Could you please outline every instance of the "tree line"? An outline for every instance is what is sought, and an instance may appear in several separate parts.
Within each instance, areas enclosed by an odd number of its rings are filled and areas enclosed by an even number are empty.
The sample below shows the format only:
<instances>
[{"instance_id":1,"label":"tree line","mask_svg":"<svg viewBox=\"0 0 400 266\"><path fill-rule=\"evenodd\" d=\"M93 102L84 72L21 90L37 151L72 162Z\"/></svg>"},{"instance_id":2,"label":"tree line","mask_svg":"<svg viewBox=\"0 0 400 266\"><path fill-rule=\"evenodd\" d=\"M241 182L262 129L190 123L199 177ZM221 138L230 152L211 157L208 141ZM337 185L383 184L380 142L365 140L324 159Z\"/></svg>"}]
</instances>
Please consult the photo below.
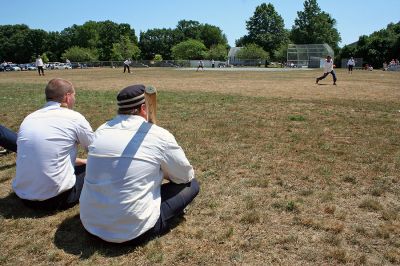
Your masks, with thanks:
<instances>
[{"instance_id":1,"label":"tree line","mask_svg":"<svg viewBox=\"0 0 400 266\"><path fill-rule=\"evenodd\" d=\"M205 59L226 60L229 47L226 36L219 27L192 20L180 20L175 28L149 29L136 35L135 30L127 23L116 23L108 20L99 22L89 21L81 25L74 25L59 32L49 32L39 29L31 29L26 25L0 25L0 60L19 62L32 62L37 55L42 55L45 61L59 61L68 59L72 61L96 61L123 60L127 58L148 60L177 59ZM329 14L321 10L316 0L304 0L304 10L297 12L297 17L291 29L285 29L283 18L276 11L273 5L264 3L256 7L254 14L246 23L247 34L236 40L236 46L244 47L237 56L246 59L264 59L280 61L285 61L288 43L301 44L327 43L335 50L336 60L351 57L363 57L365 61L375 66L379 66L386 60L399 57L400 35L399 24L390 24L387 28L368 36L361 36L356 44L344 46L341 50L338 44L341 40L340 34L336 28L336 20Z\"/></svg>"}]
</instances>

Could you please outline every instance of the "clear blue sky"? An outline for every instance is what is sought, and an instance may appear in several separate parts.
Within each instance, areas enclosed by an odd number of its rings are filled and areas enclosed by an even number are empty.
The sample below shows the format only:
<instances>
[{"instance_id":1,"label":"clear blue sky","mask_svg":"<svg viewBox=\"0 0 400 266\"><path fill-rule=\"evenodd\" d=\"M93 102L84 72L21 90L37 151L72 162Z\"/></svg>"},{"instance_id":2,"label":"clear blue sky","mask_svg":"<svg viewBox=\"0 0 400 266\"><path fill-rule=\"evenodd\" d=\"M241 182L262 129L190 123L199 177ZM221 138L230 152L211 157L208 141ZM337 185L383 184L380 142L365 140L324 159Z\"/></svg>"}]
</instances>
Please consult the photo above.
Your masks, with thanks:
<instances>
[{"instance_id":1,"label":"clear blue sky","mask_svg":"<svg viewBox=\"0 0 400 266\"><path fill-rule=\"evenodd\" d=\"M34 1L30 0L1 0L1 5L0 25L13 24L26 24L33 29L42 29L48 31L60 31L75 24L80 25L89 20L98 21L110 20L119 23L129 23L139 37L140 31L156 28L174 28L180 19L193 20L217 26L225 33L231 46L235 46L235 40L246 34L246 22L253 14L257 5L264 3L272 3L279 14L283 17L286 28L291 29L298 12L303 10L303 0L273 0L269 1L249 0L139 0L69 0L65 1L51 0ZM400 22L400 0L317 0L322 10L330 14L337 22L336 27L340 33L342 40L340 46L357 41L360 35L367 35L386 27L389 22Z\"/></svg>"}]
</instances>

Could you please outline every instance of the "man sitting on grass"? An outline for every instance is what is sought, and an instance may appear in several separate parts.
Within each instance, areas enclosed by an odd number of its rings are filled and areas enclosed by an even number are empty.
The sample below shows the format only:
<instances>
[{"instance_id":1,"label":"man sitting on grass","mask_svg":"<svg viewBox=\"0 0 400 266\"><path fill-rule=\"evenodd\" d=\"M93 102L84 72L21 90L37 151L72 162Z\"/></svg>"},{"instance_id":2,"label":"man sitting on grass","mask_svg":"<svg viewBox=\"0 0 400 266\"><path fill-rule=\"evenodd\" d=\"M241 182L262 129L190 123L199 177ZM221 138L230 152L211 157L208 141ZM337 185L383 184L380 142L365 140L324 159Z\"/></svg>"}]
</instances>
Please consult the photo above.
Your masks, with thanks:
<instances>
[{"instance_id":1,"label":"man sitting on grass","mask_svg":"<svg viewBox=\"0 0 400 266\"><path fill-rule=\"evenodd\" d=\"M80 219L88 232L106 241L118 243L126 242L135 245L156 236L167 232L174 218L183 214L186 206L195 198L199 191L199 186L194 176L194 171L183 150L177 143L173 135L163 128L148 122L145 102L143 85L133 85L122 90L117 96L118 104L118 115L98 128L95 134L95 140L89 147L86 176L80 200ZM162 184L163 176L170 182Z\"/></svg>"},{"instance_id":2,"label":"man sitting on grass","mask_svg":"<svg viewBox=\"0 0 400 266\"><path fill-rule=\"evenodd\" d=\"M1 127L0 144L13 151L17 151L16 175L12 183L13 189L18 197L29 207L49 210L64 209L72 206L78 203L84 179L86 160L77 158L77 146L79 142L86 150L93 139L93 132L87 120L80 114L72 110L75 102L75 91L73 86L69 81L61 79L51 79L45 89L47 103L44 107L28 115L21 124L18 135L7 128Z\"/></svg>"}]
</instances>

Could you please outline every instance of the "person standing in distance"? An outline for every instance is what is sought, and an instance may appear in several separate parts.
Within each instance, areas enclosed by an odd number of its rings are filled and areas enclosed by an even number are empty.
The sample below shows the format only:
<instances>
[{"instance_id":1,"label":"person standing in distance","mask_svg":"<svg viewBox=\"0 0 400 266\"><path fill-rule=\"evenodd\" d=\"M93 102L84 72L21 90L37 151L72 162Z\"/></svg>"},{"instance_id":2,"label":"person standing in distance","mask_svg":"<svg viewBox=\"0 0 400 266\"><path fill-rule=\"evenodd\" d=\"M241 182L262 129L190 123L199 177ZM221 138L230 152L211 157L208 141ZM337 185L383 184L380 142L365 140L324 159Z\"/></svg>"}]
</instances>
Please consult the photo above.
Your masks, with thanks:
<instances>
[{"instance_id":1,"label":"person standing in distance","mask_svg":"<svg viewBox=\"0 0 400 266\"><path fill-rule=\"evenodd\" d=\"M174 218L183 215L185 207L195 198L199 191L199 185L194 177L194 171L183 150L177 143L173 135L165 129L148 122L144 95L145 85L131 85L120 91L117 97L118 105L118 114L111 120L100 126L95 133L95 140L89 147L86 178L80 199L80 218L85 229L90 233L106 241L117 243L128 242L133 245L139 244L151 238L167 232ZM167 183L163 183L163 178L167 179Z\"/></svg>"},{"instance_id":2,"label":"person standing in distance","mask_svg":"<svg viewBox=\"0 0 400 266\"><path fill-rule=\"evenodd\" d=\"M129 74L131 73L130 70L130 65L132 62L129 58L125 60L123 64L124 64L124 73L125 73L127 69Z\"/></svg>"},{"instance_id":3,"label":"person standing in distance","mask_svg":"<svg viewBox=\"0 0 400 266\"><path fill-rule=\"evenodd\" d=\"M355 65L355 61L352 56L348 61L347 63L348 69L348 73L351 74L352 74L353 68Z\"/></svg>"},{"instance_id":4,"label":"person standing in distance","mask_svg":"<svg viewBox=\"0 0 400 266\"><path fill-rule=\"evenodd\" d=\"M204 70L204 64L202 60L200 60L198 66L198 67L196 71L199 71L200 67L201 68L203 72Z\"/></svg>"},{"instance_id":5,"label":"person standing in distance","mask_svg":"<svg viewBox=\"0 0 400 266\"><path fill-rule=\"evenodd\" d=\"M40 55L39 55L36 60L36 63L35 63L38 70L39 76L43 75L44 77L44 64L42 59Z\"/></svg>"},{"instance_id":6,"label":"person standing in distance","mask_svg":"<svg viewBox=\"0 0 400 266\"><path fill-rule=\"evenodd\" d=\"M16 175L12 182L12 187L17 196L22 200L24 204L31 208L51 210L68 208L78 203L84 180L86 160L77 157L79 143L85 150L92 143L94 135L91 127L87 120L79 113L72 110L75 102L75 90L71 82L63 79L57 78L49 81L45 89L45 93L47 102L44 107L28 115L23 121L18 132L17 143Z\"/></svg>"},{"instance_id":7,"label":"person standing in distance","mask_svg":"<svg viewBox=\"0 0 400 266\"><path fill-rule=\"evenodd\" d=\"M324 74L320 77L316 78L316 83L317 85L319 81L325 78L330 74L332 75L333 79L333 85L336 85L337 78L335 73L334 68L332 57L328 55L324 65Z\"/></svg>"}]
</instances>

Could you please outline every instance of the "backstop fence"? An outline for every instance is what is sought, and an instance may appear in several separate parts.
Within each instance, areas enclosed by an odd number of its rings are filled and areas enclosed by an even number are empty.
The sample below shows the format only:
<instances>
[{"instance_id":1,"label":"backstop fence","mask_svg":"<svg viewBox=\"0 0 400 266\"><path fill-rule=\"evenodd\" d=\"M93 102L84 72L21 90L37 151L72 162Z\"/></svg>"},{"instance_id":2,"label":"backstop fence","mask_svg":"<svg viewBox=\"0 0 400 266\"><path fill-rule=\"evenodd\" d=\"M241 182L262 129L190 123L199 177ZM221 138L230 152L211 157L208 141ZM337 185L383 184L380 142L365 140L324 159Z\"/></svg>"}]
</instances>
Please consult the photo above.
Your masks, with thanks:
<instances>
[{"instance_id":1,"label":"backstop fence","mask_svg":"<svg viewBox=\"0 0 400 266\"><path fill-rule=\"evenodd\" d=\"M325 44L289 44L287 52L287 66L292 67L299 67L318 68L322 67L325 61L326 56L330 55L334 59L334 52L332 48L328 44L324 43Z\"/></svg>"}]
</instances>

